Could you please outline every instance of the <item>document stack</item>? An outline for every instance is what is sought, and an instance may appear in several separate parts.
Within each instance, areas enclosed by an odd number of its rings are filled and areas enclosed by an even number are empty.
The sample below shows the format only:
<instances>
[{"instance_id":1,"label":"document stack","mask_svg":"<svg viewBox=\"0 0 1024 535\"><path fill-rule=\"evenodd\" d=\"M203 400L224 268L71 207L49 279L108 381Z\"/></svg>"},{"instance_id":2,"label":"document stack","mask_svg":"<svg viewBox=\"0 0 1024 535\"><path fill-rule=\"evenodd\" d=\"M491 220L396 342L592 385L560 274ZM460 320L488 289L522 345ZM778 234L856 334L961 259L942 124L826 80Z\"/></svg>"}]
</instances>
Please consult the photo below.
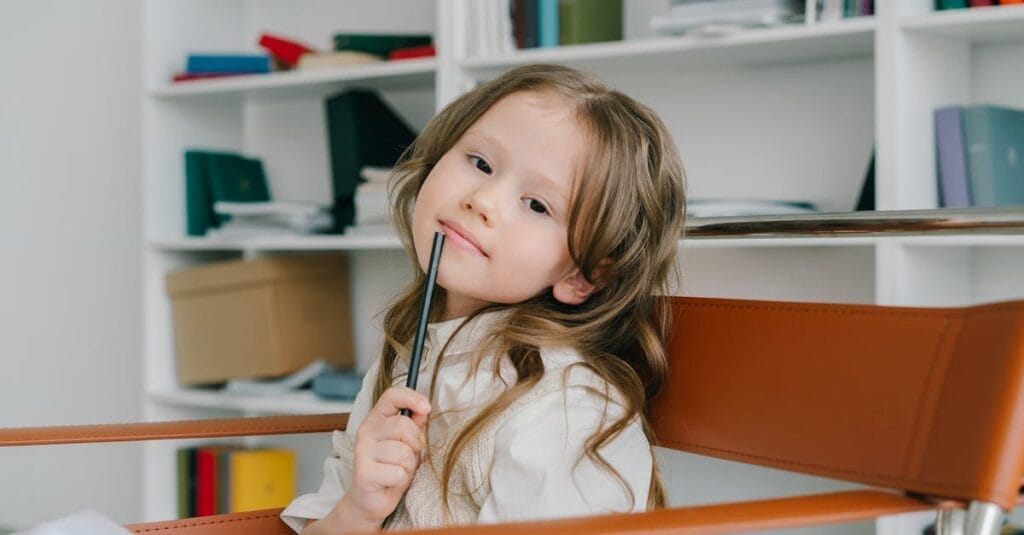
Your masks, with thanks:
<instances>
[{"instance_id":1,"label":"document stack","mask_svg":"<svg viewBox=\"0 0 1024 535\"><path fill-rule=\"evenodd\" d=\"M727 28L780 25L794 19L794 10L789 0L674 0L670 12L652 17L650 24L653 29L663 34L712 33Z\"/></svg>"}]
</instances>

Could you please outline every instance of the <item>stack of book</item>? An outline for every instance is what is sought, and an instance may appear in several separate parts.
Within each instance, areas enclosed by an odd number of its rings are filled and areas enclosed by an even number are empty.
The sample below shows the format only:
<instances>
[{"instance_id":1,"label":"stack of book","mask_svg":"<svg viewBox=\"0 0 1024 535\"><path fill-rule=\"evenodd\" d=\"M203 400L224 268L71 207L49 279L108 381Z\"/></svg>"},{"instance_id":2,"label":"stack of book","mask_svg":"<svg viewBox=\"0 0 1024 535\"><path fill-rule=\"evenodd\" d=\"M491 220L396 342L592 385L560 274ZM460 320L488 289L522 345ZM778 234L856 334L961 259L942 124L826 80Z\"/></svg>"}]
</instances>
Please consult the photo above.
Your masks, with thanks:
<instances>
[{"instance_id":1,"label":"stack of book","mask_svg":"<svg viewBox=\"0 0 1024 535\"><path fill-rule=\"evenodd\" d=\"M355 198L355 225L352 230L367 233L382 233L391 230L387 188L387 180L391 172L391 168L383 168L367 166L361 169L360 176L363 181L357 186Z\"/></svg>"},{"instance_id":2,"label":"stack of book","mask_svg":"<svg viewBox=\"0 0 1024 535\"><path fill-rule=\"evenodd\" d=\"M286 507L295 496L296 484L296 457L292 450L277 448L264 448L254 449L231 445L210 445L206 446L179 448L177 452L178 514L180 518Z\"/></svg>"},{"instance_id":3,"label":"stack of book","mask_svg":"<svg viewBox=\"0 0 1024 535\"><path fill-rule=\"evenodd\" d=\"M623 35L623 0L498 0L491 2L468 2L469 33L466 43L468 56L489 57L511 54L517 49L538 48L621 40Z\"/></svg>"},{"instance_id":4,"label":"stack of book","mask_svg":"<svg viewBox=\"0 0 1024 535\"><path fill-rule=\"evenodd\" d=\"M214 238L242 238L275 235L300 235L321 233L330 230L333 225L333 218L330 212L330 207L313 203L289 202L231 202L219 201L214 204L214 210L223 221L219 226L208 231L207 236Z\"/></svg>"},{"instance_id":5,"label":"stack of book","mask_svg":"<svg viewBox=\"0 0 1024 535\"><path fill-rule=\"evenodd\" d=\"M943 207L982 207L1016 205L1024 205L1024 110L991 105L972 105L943 107L935 110L934 114L939 198L939 205Z\"/></svg>"}]
</instances>

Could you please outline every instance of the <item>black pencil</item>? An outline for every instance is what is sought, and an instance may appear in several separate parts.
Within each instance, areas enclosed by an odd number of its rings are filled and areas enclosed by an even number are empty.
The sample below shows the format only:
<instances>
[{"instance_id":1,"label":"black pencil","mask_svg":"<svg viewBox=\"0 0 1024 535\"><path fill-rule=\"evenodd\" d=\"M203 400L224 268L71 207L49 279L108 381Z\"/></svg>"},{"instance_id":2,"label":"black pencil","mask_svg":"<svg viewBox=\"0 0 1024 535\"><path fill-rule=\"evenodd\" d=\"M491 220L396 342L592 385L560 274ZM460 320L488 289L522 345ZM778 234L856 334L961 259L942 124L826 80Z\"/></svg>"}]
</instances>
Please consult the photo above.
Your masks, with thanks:
<instances>
[{"instance_id":1,"label":"black pencil","mask_svg":"<svg viewBox=\"0 0 1024 535\"><path fill-rule=\"evenodd\" d=\"M424 290L419 319L412 352L406 384L407 387L415 390L417 383L422 353L430 312L432 298L445 235L441 232L435 232L433 242L428 272ZM411 417L411 411L407 409L401 409L400 414Z\"/></svg>"}]
</instances>

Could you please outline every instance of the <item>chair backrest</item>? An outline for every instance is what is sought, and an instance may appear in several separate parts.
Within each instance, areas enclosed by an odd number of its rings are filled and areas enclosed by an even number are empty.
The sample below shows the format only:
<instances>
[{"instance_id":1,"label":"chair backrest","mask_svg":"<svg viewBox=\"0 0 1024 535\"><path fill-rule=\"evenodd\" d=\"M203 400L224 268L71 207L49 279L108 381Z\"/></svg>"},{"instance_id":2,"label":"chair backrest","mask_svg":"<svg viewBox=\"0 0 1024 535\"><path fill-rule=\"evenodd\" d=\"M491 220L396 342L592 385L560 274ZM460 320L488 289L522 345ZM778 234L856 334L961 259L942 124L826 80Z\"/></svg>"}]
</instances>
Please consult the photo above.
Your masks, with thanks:
<instances>
[{"instance_id":1,"label":"chair backrest","mask_svg":"<svg viewBox=\"0 0 1024 535\"><path fill-rule=\"evenodd\" d=\"M659 445L689 452L908 491L936 497L991 502L1009 510L1017 500L1024 471L1024 301L959 308L919 308L866 305L812 304L674 297L674 333L669 346L670 375L649 414Z\"/></svg>"}]
</instances>

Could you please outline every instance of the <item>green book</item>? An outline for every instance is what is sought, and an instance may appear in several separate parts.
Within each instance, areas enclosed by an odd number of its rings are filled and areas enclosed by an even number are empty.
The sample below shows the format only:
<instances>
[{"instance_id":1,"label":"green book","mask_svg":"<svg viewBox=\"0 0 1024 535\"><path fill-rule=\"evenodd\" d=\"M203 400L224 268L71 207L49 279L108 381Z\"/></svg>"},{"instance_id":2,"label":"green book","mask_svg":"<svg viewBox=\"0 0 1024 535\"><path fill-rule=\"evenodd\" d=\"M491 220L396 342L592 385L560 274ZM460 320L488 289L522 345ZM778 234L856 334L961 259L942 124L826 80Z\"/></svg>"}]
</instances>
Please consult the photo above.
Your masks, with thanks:
<instances>
[{"instance_id":1,"label":"green book","mask_svg":"<svg viewBox=\"0 0 1024 535\"><path fill-rule=\"evenodd\" d=\"M972 205L980 207L993 206L1024 205L1024 110L988 105L965 106L963 113L964 143L966 153Z\"/></svg>"},{"instance_id":2,"label":"green book","mask_svg":"<svg viewBox=\"0 0 1024 535\"><path fill-rule=\"evenodd\" d=\"M338 33L333 36L335 51L359 51L374 54L385 57L393 50L401 48L430 45L432 41L431 35L427 34L368 34Z\"/></svg>"},{"instance_id":3,"label":"green book","mask_svg":"<svg viewBox=\"0 0 1024 535\"><path fill-rule=\"evenodd\" d=\"M271 200L262 164L259 159L247 158L234 154L218 154L210 157L208 161L209 169L209 177L213 202L220 201L243 202L262 202Z\"/></svg>"},{"instance_id":4,"label":"green book","mask_svg":"<svg viewBox=\"0 0 1024 535\"><path fill-rule=\"evenodd\" d=\"M621 40L623 32L622 0L559 0L559 45L566 45Z\"/></svg>"},{"instance_id":5,"label":"green book","mask_svg":"<svg viewBox=\"0 0 1024 535\"><path fill-rule=\"evenodd\" d=\"M935 0L935 7L939 10L953 9L968 8L968 0Z\"/></svg>"},{"instance_id":6,"label":"green book","mask_svg":"<svg viewBox=\"0 0 1024 535\"><path fill-rule=\"evenodd\" d=\"M225 153L197 150L186 150L184 154L185 186L186 232L190 236L204 236L209 228L218 226L219 222L212 208L213 198L209 178L209 159L218 156L227 156L231 153Z\"/></svg>"},{"instance_id":7,"label":"green book","mask_svg":"<svg viewBox=\"0 0 1024 535\"><path fill-rule=\"evenodd\" d=\"M176 462L177 478L177 497L178 505L177 510L179 518L189 518L195 515L195 462L196 452L195 448L188 447L178 449Z\"/></svg>"}]
</instances>

